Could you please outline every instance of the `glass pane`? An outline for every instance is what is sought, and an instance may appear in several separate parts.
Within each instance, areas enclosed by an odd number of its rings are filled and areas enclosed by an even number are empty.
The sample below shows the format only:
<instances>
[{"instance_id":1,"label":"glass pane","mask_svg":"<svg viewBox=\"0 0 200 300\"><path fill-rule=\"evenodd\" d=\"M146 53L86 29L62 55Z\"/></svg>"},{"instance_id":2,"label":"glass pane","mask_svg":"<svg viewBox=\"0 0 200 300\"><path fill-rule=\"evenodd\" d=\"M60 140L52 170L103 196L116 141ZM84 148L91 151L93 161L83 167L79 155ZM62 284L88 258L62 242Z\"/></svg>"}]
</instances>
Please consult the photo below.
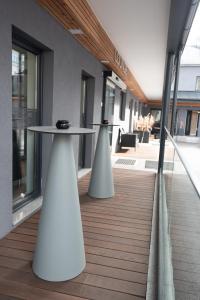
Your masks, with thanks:
<instances>
[{"instance_id":1,"label":"glass pane","mask_svg":"<svg viewBox=\"0 0 200 300\"><path fill-rule=\"evenodd\" d=\"M32 196L39 190L38 183L38 170L37 165L39 153L38 144L38 137L34 135L34 133L27 131L27 126L39 125L39 118L38 103L37 88L38 90L37 81L38 81L37 74L38 59L36 55L17 46L13 46L12 55L12 100L13 136L13 200L15 205L20 203L32 195Z\"/></svg>"},{"instance_id":2,"label":"glass pane","mask_svg":"<svg viewBox=\"0 0 200 300\"><path fill-rule=\"evenodd\" d=\"M104 119L107 120L111 123L113 123L114 119L114 112L115 94L115 89L108 85L106 87L106 93L105 106ZM112 145L112 134L113 128L114 127L110 126L109 127L110 145Z\"/></svg>"},{"instance_id":3,"label":"glass pane","mask_svg":"<svg viewBox=\"0 0 200 300\"><path fill-rule=\"evenodd\" d=\"M87 121L86 123L87 117L87 79L86 77L82 77L81 82L81 96L80 115L80 127L86 128L87 126ZM85 135L81 135L79 138L79 169L83 168L85 167L85 163L86 139Z\"/></svg>"},{"instance_id":4,"label":"glass pane","mask_svg":"<svg viewBox=\"0 0 200 300\"><path fill-rule=\"evenodd\" d=\"M195 162L196 157L191 157L189 162L183 154L183 148L181 144L177 144L177 149L171 141L172 140L166 140L168 147L165 148L165 167L166 197L168 210L169 232L171 243L173 274L176 299L199 299L199 281L200 269L199 265L200 243L200 234L199 230L200 226L200 200L199 193L195 187L191 180L191 176L188 175L188 170L192 176L195 176L194 169L192 166L191 161ZM193 144L187 144L188 150L194 153ZM199 179L199 172L196 178ZM193 182L196 182L193 177Z\"/></svg>"}]
</instances>

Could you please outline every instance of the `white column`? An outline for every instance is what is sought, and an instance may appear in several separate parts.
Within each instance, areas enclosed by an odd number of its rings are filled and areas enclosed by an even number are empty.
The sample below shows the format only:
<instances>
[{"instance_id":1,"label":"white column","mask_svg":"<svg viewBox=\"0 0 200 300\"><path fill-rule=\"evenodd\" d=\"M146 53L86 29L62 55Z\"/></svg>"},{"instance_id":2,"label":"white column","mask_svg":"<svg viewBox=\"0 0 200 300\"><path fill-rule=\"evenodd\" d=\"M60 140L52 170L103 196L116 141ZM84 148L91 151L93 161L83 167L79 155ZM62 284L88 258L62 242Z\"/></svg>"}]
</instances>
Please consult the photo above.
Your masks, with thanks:
<instances>
[{"instance_id":1,"label":"white column","mask_svg":"<svg viewBox=\"0 0 200 300\"><path fill-rule=\"evenodd\" d=\"M38 238L33 264L33 270L36 275L41 278L50 281L62 281L72 279L81 273L86 264L80 210L75 164L71 136L62 134L55 134L51 153L45 190L43 203L40 220Z\"/></svg>"},{"instance_id":2,"label":"white column","mask_svg":"<svg viewBox=\"0 0 200 300\"><path fill-rule=\"evenodd\" d=\"M90 182L88 193L91 197L98 198L109 198L114 196L114 190L112 170L111 157L110 146L109 139L108 126L100 126L99 134L96 148L94 160L92 170Z\"/></svg>"}]
</instances>

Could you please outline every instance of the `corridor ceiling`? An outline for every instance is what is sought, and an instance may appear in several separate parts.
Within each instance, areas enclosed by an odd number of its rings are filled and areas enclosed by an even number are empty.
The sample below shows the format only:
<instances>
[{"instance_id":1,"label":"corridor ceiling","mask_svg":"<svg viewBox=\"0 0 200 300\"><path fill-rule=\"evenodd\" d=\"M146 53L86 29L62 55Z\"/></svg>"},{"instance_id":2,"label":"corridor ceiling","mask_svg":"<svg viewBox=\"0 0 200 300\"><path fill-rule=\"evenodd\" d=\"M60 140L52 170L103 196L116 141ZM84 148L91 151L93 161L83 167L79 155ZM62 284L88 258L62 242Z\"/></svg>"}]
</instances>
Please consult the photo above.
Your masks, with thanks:
<instances>
[{"instance_id":1,"label":"corridor ceiling","mask_svg":"<svg viewBox=\"0 0 200 300\"><path fill-rule=\"evenodd\" d=\"M109 69L112 69L124 82L135 97L140 101L146 103L150 101L154 102L162 98L162 94L164 78L166 53L171 52L176 53L184 47L199 0L75 0L35 0L60 22L60 24L73 35L76 40Z\"/></svg>"},{"instance_id":2,"label":"corridor ceiling","mask_svg":"<svg viewBox=\"0 0 200 300\"><path fill-rule=\"evenodd\" d=\"M156 100L157 99L161 99L163 85L165 61L167 42L168 29L170 9L170 0L102 0L87 0L101 24L131 71L137 80L148 99Z\"/></svg>"}]
</instances>

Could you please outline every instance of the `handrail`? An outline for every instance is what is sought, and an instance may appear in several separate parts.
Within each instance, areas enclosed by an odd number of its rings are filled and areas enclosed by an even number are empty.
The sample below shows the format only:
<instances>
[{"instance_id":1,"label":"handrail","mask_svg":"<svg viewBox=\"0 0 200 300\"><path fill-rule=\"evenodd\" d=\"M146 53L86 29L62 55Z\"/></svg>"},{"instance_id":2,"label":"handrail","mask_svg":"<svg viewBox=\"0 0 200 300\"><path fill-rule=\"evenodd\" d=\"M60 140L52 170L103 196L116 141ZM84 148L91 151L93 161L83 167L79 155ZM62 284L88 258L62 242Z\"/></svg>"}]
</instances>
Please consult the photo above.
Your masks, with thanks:
<instances>
[{"instance_id":1,"label":"handrail","mask_svg":"<svg viewBox=\"0 0 200 300\"><path fill-rule=\"evenodd\" d=\"M154 200L153 213L152 224L151 241L150 248L149 263L147 285L146 300L175 300L175 294L173 276L172 256L171 251L171 244L169 230L169 224L166 197L165 182L163 173L157 173L155 183Z\"/></svg>"},{"instance_id":2,"label":"handrail","mask_svg":"<svg viewBox=\"0 0 200 300\"><path fill-rule=\"evenodd\" d=\"M193 186L199 197L200 199L200 194L197 188L196 187L196 186L193 179L186 162L184 160L178 146L177 145L167 128L165 126L165 130L167 134L169 139L172 143L183 165L190 180Z\"/></svg>"},{"instance_id":3,"label":"handrail","mask_svg":"<svg viewBox=\"0 0 200 300\"><path fill-rule=\"evenodd\" d=\"M168 213L166 196L165 183L163 173L158 173L158 212L159 216L158 235L158 300L175 300L175 294L173 276L172 256L171 249L171 243L169 231L169 226Z\"/></svg>"}]
</instances>

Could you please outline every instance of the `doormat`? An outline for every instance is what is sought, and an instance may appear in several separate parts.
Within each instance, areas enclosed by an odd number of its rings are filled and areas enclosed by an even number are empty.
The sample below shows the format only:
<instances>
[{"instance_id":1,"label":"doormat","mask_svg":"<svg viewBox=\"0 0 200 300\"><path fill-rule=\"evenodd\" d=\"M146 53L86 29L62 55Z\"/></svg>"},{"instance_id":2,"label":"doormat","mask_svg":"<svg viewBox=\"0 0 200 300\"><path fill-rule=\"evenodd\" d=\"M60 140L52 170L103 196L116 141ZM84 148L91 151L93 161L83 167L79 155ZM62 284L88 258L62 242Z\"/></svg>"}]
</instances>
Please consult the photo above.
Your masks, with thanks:
<instances>
[{"instance_id":1,"label":"doormat","mask_svg":"<svg viewBox=\"0 0 200 300\"><path fill-rule=\"evenodd\" d=\"M130 165L134 165L136 161L137 160L127 159L118 159L115 163L115 164Z\"/></svg>"},{"instance_id":2,"label":"doormat","mask_svg":"<svg viewBox=\"0 0 200 300\"><path fill-rule=\"evenodd\" d=\"M152 169L157 169L158 167L158 162L156 161L146 160L145 164L145 168ZM164 162L164 170L172 171L174 168L174 163L172 162Z\"/></svg>"}]
</instances>

